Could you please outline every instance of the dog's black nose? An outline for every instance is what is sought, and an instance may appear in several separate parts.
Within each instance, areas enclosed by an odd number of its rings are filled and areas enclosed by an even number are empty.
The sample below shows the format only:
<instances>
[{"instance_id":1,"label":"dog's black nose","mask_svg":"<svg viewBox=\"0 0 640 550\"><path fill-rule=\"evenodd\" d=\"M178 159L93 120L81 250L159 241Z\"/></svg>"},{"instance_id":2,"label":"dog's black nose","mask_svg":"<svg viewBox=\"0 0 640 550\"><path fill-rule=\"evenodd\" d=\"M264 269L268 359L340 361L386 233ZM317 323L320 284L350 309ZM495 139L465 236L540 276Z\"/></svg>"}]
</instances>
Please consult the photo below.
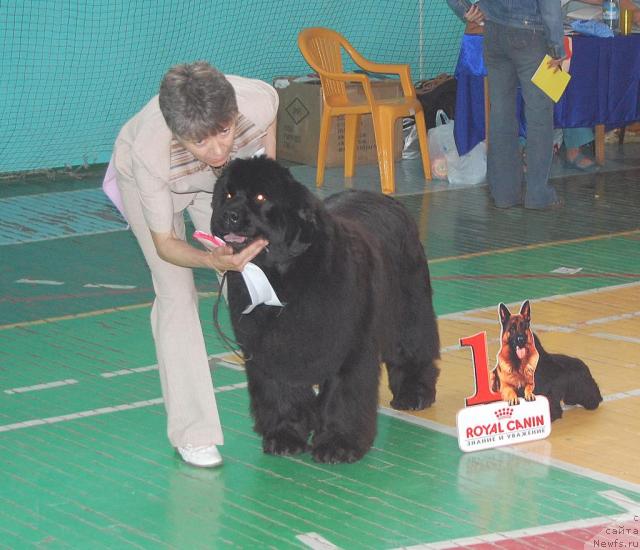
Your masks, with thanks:
<instances>
[{"instance_id":1,"label":"dog's black nose","mask_svg":"<svg viewBox=\"0 0 640 550\"><path fill-rule=\"evenodd\" d=\"M229 210L224 212L223 217L224 222L226 226L230 228L234 227L238 224L240 217L238 212L234 210Z\"/></svg>"},{"instance_id":2,"label":"dog's black nose","mask_svg":"<svg viewBox=\"0 0 640 550\"><path fill-rule=\"evenodd\" d=\"M526 343L526 336L523 334L518 334L515 339L516 346L520 347L524 347Z\"/></svg>"}]
</instances>

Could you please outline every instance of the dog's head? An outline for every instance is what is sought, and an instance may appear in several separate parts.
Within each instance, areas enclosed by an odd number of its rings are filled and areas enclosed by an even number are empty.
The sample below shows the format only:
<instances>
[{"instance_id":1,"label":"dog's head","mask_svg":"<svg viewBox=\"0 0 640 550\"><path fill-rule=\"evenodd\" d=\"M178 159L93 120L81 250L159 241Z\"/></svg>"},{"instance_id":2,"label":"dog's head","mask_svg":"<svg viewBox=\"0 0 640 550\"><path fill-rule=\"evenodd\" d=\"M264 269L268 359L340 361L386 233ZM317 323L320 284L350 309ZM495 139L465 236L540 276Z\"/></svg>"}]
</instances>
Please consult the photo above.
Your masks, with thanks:
<instances>
[{"instance_id":1,"label":"dog's head","mask_svg":"<svg viewBox=\"0 0 640 550\"><path fill-rule=\"evenodd\" d=\"M211 229L212 233L222 238L237 251L256 238L264 238L269 241L268 247L261 255L261 262L265 265L282 263L300 255L309 247L317 231L320 202L303 185L294 179L290 171L275 161L263 156L249 159L237 159L231 162L217 182L213 193Z\"/></svg>"},{"instance_id":2,"label":"dog's head","mask_svg":"<svg viewBox=\"0 0 640 550\"><path fill-rule=\"evenodd\" d=\"M533 336L530 328L531 314L529 301L527 300L522 304L519 314L512 315L507 307L501 303L499 307L500 319L502 330L501 338L503 347L508 347L513 355L520 360L525 359L530 350L530 346L534 345Z\"/></svg>"}]
</instances>

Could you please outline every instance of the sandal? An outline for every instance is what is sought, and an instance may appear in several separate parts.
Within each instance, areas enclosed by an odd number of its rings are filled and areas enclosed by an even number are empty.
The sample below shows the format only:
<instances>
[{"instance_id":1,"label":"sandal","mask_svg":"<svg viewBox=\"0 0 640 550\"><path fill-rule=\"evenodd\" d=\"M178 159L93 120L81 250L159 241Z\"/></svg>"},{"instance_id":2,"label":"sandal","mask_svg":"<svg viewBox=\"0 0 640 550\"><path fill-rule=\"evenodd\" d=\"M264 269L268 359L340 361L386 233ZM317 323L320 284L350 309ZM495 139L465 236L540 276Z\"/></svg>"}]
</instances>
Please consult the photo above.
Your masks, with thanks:
<instances>
[{"instance_id":1,"label":"sandal","mask_svg":"<svg viewBox=\"0 0 640 550\"><path fill-rule=\"evenodd\" d=\"M591 172L598 168L594 160L579 151L572 161L565 156L565 167L575 169L586 172Z\"/></svg>"},{"instance_id":2,"label":"sandal","mask_svg":"<svg viewBox=\"0 0 640 550\"><path fill-rule=\"evenodd\" d=\"M557 198L549 204L543 206L537 207L532 207L524 205L527 210L535 210L542 211L555 210L562 209L565 205L565 201L561 198Z\"/></svg>"}]
</instances>

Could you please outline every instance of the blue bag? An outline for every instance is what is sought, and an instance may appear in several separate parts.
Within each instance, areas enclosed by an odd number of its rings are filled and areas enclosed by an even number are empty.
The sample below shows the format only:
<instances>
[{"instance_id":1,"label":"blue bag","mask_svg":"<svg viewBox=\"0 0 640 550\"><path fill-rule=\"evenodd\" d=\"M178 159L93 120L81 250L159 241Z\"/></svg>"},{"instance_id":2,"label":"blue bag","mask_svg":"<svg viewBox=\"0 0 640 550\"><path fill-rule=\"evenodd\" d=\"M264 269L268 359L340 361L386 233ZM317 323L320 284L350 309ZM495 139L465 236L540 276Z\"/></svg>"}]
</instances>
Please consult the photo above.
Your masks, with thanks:
<instances>
[{"instance_id":1,"label":"blue bag","mask_svg":"<svg viewBox=\"0 0 640 550\"><path fill-rule=\"evenodd\" d=\"M606 25L600 21L592 20L576 20L571 23L571 28L575 31L585 35L600 37L605 38L613 37L614 35L613 31Z\"/></svg>"}]
</instances>

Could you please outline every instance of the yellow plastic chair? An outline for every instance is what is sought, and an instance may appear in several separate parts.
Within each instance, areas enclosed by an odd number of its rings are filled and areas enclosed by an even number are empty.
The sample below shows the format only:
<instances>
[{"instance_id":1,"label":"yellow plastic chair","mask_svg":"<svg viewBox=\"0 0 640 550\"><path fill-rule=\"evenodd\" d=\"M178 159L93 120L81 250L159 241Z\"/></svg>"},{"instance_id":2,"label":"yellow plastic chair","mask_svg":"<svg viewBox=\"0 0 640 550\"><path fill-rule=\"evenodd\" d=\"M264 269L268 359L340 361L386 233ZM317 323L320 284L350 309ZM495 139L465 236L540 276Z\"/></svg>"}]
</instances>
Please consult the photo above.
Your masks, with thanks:
<instances>
[{"instance_id":1,"label":"yellow plastic chair","mask_svg":"<svg viewBox=\"0 0 640 550\"><path fill-rule=\"evenodd\" d=\"M408 64L383 64L370 61L361 56L340 33L324 28L315 27L303 29L298 36L299 49L307 62L319 75L322 87L323 105L318 152L316 181L318 188L323 184L331 117L345 116L345 158L344 171L345 177L352 177L355 171L356 149L361 115L371 113L373 122L381 181L382 193L389 194L395 192L394 159L394 147L395 123L398 118L415 116L424 173L426 180L432 179L428 147L427 131L422 106L416 95ZM375 99L369 78L363 74L352 72L344 72L342 58L343 49L357 65L369 73L395 74L399 76L404 97L385 99ZM347 82L357 82L363 87L366 102L356 103L348 97L346 86Z\"/></svg>"}]
</instances>

